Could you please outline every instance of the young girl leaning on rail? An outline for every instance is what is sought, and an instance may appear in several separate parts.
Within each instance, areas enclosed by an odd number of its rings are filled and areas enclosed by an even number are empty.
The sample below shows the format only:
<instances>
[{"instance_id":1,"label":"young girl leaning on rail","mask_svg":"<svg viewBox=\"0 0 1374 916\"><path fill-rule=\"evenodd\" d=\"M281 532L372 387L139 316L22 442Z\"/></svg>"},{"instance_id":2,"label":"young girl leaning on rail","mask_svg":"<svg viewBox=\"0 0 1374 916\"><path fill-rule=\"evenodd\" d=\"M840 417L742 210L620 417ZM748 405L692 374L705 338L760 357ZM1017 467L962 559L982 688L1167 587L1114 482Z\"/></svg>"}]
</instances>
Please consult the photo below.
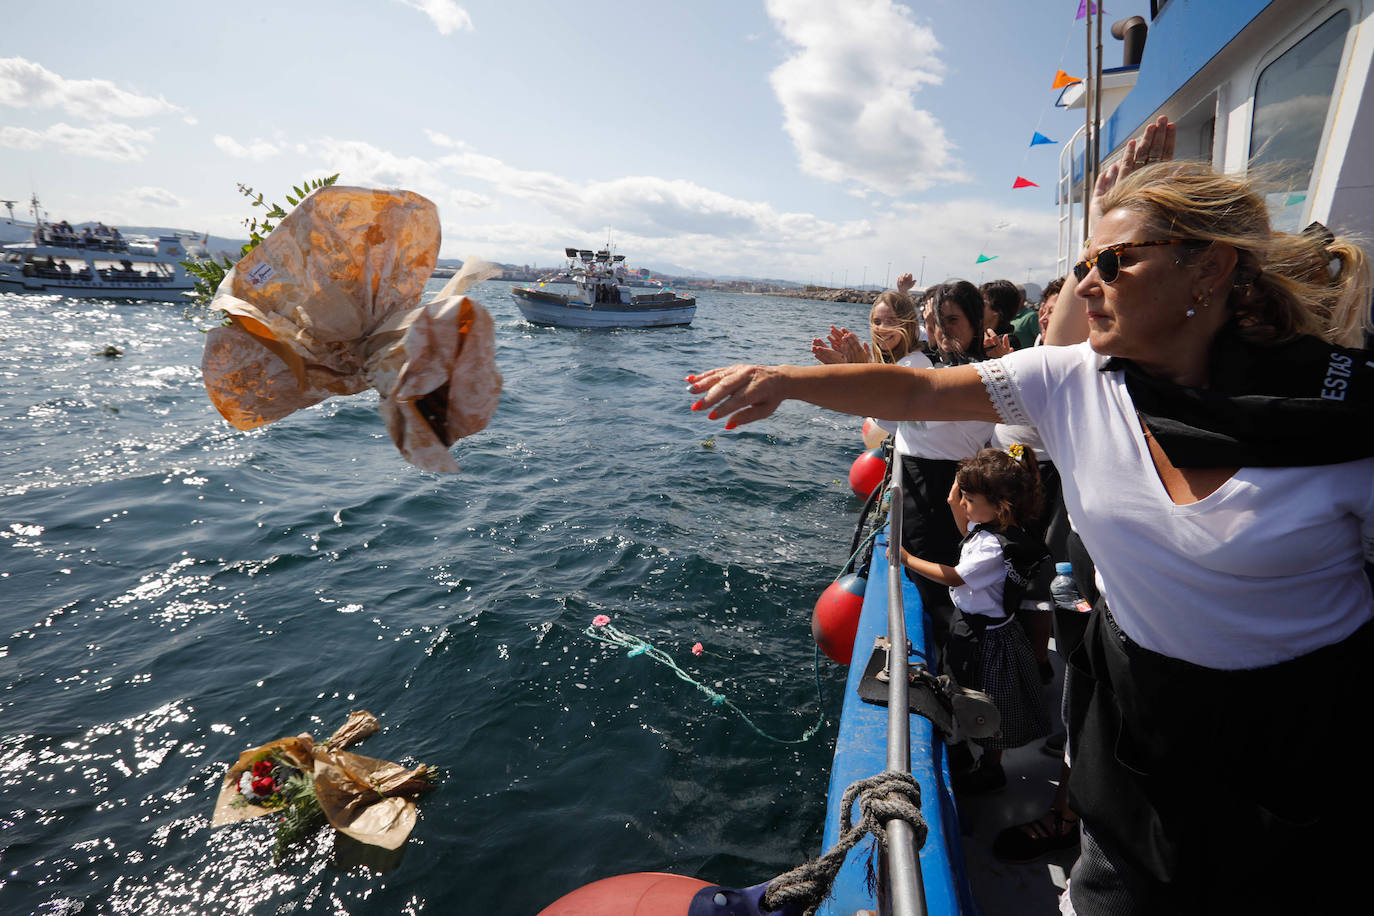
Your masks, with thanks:
<instances>
[{"instance_id":1,"label":"young girl leaning on rail","mask_svg":"<svg viewBox=\"0 0 1374 916\"><path fill-rule=\"evenodd\" d=\"M985 750L974 767L953 773L954 790L968 794L996 791L1007 783L1000 761L1003 748L1019 746L1048 734L1050 725L1041 694L1042 687L1031 643L1014 615L1047 550L1042 541L1027 533L1041 505L1038 463L1031 450L1018 443L1006 451L988 447L960 463L948 501L959 531L968 533L961 545L958 563L954 567L920 558L901 548L901 561L910 571L947 586L957 611L946 650L948 669L962 685L988 693L1001 713L1001 734L977 741Z\"/></svg>"}]
</instances>

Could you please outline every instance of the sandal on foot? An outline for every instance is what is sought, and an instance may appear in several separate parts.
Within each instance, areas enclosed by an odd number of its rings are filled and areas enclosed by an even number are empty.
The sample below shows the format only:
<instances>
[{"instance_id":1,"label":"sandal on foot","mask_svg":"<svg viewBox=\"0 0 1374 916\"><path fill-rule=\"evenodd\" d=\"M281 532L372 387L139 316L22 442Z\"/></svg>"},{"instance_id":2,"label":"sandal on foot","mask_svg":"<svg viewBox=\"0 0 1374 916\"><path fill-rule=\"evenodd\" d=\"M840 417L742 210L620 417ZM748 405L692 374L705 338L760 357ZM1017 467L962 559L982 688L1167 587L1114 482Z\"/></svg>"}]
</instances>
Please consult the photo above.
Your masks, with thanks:
<instances>
[{"instance_id":1,"label":"sandal on foot","mask_svg":"<svg viewBox=\"0 0 1374 916\"><path fill-rule=\"evenodd\" d=\"M1029 863L1053 852L1079 846L1078 818L1066 818L1057 810L1052 809L1048 814L1037 819L1005 829L998 834L992 848L993 855L1000 860L1013 863ZM1048 827L1044 822L1047 816L1051 819Z\"/></svg>"}]
</instances>

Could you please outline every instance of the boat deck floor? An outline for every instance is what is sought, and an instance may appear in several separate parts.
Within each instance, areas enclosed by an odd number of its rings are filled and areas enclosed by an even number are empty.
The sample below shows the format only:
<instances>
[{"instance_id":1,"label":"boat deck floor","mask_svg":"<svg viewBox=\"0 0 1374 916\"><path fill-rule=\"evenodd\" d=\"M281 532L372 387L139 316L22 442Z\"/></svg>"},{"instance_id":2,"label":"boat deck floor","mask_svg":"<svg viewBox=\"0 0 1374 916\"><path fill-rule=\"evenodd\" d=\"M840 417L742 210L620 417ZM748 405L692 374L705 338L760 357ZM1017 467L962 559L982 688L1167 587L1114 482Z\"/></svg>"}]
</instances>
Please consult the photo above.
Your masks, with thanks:
<instances>
[{"instance_id":1,"label":"boat deck floor","mask_svg":"<svg viewBox=\"0 0 1374 916\"><path fill-rule=\"evenodd\" d=\"M956 796L964 852L973 896L983 916L1052 916L1059 913L1058 899L1077 854L1077 847L1057 851L1029 864L1010 864L996 859L991 852L995 837L1002 829L1040 817L1048 810L1060 779L1061 759L1044 754L1040 740L1004 752L1002 763L1009 783L1003 791L981 796ZM1063 672L1063 660L1052 650L1050 654L1056 677L1045 689L1046 702L1051 706L1052 722L1058 724Z\"/></svg>"}]
</instances>

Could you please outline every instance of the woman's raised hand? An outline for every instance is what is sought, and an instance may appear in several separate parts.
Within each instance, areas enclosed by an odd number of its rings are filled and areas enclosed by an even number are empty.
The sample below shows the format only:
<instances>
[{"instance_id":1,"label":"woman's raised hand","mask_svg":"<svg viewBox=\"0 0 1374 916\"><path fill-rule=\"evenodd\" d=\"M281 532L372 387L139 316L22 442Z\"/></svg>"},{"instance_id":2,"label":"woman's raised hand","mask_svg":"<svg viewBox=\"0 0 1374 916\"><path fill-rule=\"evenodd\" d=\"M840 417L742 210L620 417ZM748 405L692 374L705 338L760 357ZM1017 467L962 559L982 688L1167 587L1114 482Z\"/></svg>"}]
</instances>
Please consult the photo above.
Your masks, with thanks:
<instances>
[{"instance_id":1,"label":"woman's raised hand","mask_svg":"<svg viewBox=\"0 0 1374 916\"><path fill-rule=\"evenodd\" d=\"M915 286L915 279L911 273L907 272L898 276L896 283L898 292L905 293Z\"/></svg>"},{"instance_id":2,"label":"woman's raised hand","mask_svg":"<svg viewBox=\"0 0 1374 916\"><path fill-rule=\"evenodd\" d=\"M816 359L823 364L834 364L845 362L843 354L833 346L828 339L814 338L811 345L811 352Z\"/></svg>"},{"instance_id":3,"label":"woman's raised hand","mask_svg":"<svg viewBox=\"0 0 1374 916\"><path fill-rule=\"evenodd\" d=\"M869 355L867 349L855 333L845 328L836 329L832 326L830 337L832 346L843 355L845 362L855 363L870 362Z\"/></svg>"},{"instance_id":4,"label":"woman's raised hand","mask_svg":"<svg viewBox=\"0 0 1374 916\"><path fill-rule=\"evenodd\" d=\"M1155 162L1173 160L1176 142L1176 125L1161 114L1155 123L1148 124L1141 136L1128 142L1124 155L1100 174L1095 185L1091 207L1093 224L1101 217L1100 201L1120 179L1143 166Z\"/></svg>"},{"instance_id":5,"label":"woman's raised hand","mask_svg":"<svg viewBox=\"0 0 1374 916\"><path fill-rule=\"evenodd\" d=\"M708 419L728 418L725 426L727 430L767 417L773 413L785 397L781 367L738 364L730 367L714 369L686 377L690 392L702 395L690 408L695 411L709 409Z\"/></svg>"},{"instance_id":6,"label":"woman's raised hand","mask_svg":"<svg viewBox=\"0 0 1374 916\"><path fill-rule=\"evenodd\" d=\"M986 329L984 339L984 354L990 358L999 358L1007 355L1013 351L1009 335L998 335L994 329Z\"/></svg>"}]
</instances>

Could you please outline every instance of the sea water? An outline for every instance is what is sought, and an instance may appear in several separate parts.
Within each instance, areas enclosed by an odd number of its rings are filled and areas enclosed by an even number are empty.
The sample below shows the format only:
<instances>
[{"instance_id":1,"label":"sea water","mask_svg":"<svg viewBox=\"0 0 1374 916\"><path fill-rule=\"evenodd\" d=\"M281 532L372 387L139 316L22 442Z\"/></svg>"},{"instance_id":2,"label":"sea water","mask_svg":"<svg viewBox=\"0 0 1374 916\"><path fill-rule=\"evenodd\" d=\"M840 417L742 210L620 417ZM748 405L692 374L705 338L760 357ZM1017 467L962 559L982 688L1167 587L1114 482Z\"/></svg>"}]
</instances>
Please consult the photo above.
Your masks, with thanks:
<instances>
[{"instance_id":1,"label":"sea water","mask_svg":"<svg viewBox=\"0 0 1374 916\"><path fill-rule=\"evenodd\" d=\"M737 887L761 882L818 853L843 670L822 658L825 727L803 745L773 743L646 656L630 657L583 634L596 614L668 652L692 677L730 697L772 735L798 738L818 717L809 610L845 559L860 506L846 484L847 467L861 449L857 420L790 403L769 420L727 433L690 407L685 374L738 360L810 364L809 340L834 322L864 328L865 307L785 298L703 292L691 328L587 331L533 327L522 320L504 284L487 282L473 293L494 315L504 391L489 428L455 446L461 475L434 475L404 464L385 433L374 393L331 400L252 433L233 430L214 411L199 380L203 332L213 319L176 305L0 295L0 912L57 914L254 913L532 913L580 885L618 873L667 870ZM241 750L303 731L323 740L353 709L370 709L383 726L358 752L439 769L440 787L420 800L420 818L399 862L379 871L342 856L328 828L274 864L272 818L212 829L209 816L224 772Z\"/></svg>"}]
</instances>

